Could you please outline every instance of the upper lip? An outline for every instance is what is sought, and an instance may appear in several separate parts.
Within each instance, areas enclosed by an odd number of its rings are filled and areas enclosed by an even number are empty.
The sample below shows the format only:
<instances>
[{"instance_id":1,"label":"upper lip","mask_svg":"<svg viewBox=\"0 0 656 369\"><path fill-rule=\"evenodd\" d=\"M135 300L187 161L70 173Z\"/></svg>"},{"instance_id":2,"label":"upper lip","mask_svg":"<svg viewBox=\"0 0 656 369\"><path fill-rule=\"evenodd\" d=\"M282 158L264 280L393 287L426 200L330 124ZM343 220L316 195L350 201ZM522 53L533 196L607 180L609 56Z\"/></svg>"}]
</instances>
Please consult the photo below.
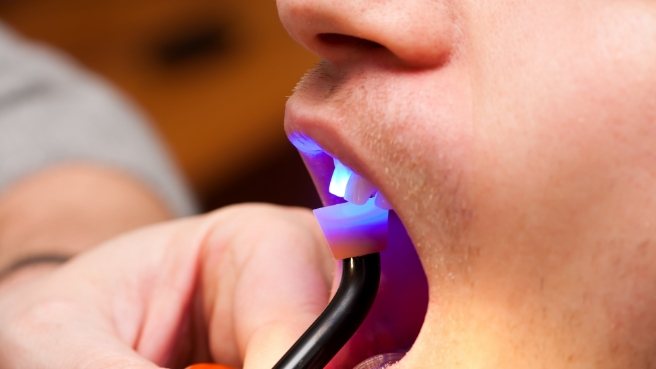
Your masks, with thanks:
<instances>
[{"instance_id":1,"label":"upper lip","mask_svg":"<svg viewBox=\"0 0 656 369\"><path fill-rule=\"evenodd\" d=\"M331 158L337 159L356 173L366 178L379 190L381 189L379 184L371 180L372 176L370 171L366 164L365 154L358 149L358 145L352 142L339 128L335 122L343 117L327 117L316 113L316 107L310 107L291 97L287 104L285 116L285 129L289 137L300 136L311 139L322 149L322 153L299 151L316 186L324 205L330 205L344 201L340 198L328 193L328 189L333 167Z\"/></svg>"}]
</instances>

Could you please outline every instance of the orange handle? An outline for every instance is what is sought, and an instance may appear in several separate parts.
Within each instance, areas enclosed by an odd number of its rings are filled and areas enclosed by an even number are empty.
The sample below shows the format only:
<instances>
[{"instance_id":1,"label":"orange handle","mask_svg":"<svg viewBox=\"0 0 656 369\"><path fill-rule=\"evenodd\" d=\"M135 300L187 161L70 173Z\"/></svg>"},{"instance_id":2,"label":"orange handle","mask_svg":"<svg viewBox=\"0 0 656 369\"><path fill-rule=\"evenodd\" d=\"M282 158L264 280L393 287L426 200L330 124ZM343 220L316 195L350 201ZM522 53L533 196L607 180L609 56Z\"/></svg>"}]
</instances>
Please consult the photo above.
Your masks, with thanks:
<instances>
[{"instance_id":1,"label":"orange handle","mask_svg":"<svg viewBox=\"0 0 656 369\"><path fill-rule=\"evenodd\" d=\"M235 369L228 366L223 365L219 364L209 364L203 363L201 364L195 364L187 367L186 369Z\"/></svg>"}]
</instances>

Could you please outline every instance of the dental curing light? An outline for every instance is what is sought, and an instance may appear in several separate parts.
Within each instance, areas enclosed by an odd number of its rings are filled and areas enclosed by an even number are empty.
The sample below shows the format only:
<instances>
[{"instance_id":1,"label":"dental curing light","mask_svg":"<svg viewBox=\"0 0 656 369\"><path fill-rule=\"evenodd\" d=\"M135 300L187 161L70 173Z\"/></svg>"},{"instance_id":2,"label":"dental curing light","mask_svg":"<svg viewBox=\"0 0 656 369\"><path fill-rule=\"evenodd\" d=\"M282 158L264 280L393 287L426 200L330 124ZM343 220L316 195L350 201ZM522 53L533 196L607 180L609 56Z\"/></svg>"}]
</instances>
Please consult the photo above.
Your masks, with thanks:
<instances>
[{"instance_id":1,"label":"dental curing light","mask_svg":"<svg viewBox=\"0 0 656 369\"><path fill-rule=\"evenodd\" d=\"M327 307L323 312L277 363L272 369L312 369L323 368L347 342L364 320L374 302L378 289L380 278L380 253L387 243L387 224L389 211L381 206L377 198L372 197L360 204L349 202L316 209L314 213L327 240L334 257L342 260L342 274L339 288ZM330 186L330 193L347 199L363 197L361 185L352 185L363 180L342 164L335 160L335 167ZM353 191L361 191L355 195Z\"/></svg>"}]
</instances>

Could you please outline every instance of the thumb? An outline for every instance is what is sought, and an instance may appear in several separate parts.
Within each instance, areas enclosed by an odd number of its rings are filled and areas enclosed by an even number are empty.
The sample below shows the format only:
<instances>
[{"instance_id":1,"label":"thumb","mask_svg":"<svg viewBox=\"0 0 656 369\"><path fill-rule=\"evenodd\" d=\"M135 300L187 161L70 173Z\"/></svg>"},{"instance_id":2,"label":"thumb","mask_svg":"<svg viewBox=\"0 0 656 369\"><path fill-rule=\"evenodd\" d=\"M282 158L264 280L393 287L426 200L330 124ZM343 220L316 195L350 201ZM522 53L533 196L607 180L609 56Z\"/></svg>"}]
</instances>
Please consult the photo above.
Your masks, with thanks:
<instances>
[{"instance_id":1,"label":"thumb","mask_svg":"<svg viewBox=\"0 0 656 369\"><path fill-rule=\"evenodd\" d=\"M246 232L222 222L219 231L209 237L206 252L210 254L215 250L221 255L206 255L204 269L204 284L207 292L215 294L211 297L214 305L208 310L212 312L209 322L210 345L215 361L233 365L243 364L244 369L270 369L312 323L327 305L330 296L332 275L335 264L325 244L317 223L310 212L273 207L259 207L257 213L247 208L237 213L230 213L230 222L239 225L248 223L250 230ZM227 342L235 342L237 346L230 350Z\"/></svg>"},{"instance_id":2,"label":"thumb","mask_svg":"<svg viewBox=\"0 0 656 369\"><path fill-rule=\"evenodd\" d=\"M298 254L287 256L285 262L275 266L274 274L262 287L274 291L275 295L267 296L263 294L253 297L251 317L265 324L255 323L253 331L247 344L245 354L244 369L270 369L286 352L318 317L328 304L331 294L331 280L330 276L323 275L319 266L320 261L316 259L316 264L308 261L309 255ZM323 243L313 240L313 245L320 247L326 247Z\"/></svg>"}]
</instances>

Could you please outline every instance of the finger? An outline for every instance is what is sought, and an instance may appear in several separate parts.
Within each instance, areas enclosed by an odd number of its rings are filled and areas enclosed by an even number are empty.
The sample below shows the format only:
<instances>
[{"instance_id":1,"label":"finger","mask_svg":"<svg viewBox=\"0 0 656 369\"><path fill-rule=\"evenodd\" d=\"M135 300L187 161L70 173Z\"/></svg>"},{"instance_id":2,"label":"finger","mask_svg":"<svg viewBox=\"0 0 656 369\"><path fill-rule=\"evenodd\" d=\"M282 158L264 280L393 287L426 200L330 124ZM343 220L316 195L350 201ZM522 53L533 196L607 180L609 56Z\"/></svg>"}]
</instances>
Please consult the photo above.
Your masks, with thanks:
<instances>
[{"instance_id":1,"label":"finger","mask_svg":"<svg viewBox=\"0 0 656 369\"><path fill-rule=\"evenodd\" d=\"M22 353L21 359L36 364L19 366L33 368L87 368L91 367L150 368L166 365L184 360L187 355L177 355L182 342L189 342L188 331L183 338L181 332L190 315L189 308L198 268L198 251L205 233L203 218L192 218L143 229L107 242L91 251L77 257L52 273L47 278L36 280L30 285L21 285L14 293L2 294L0 301L0 342L9 362L16 362L17 356L13 352ZM5 349L15 346L15 350Z\"/></svg>"},{"instance_id":2,"label":"finger","mask_svg":"<svg viewBox=\"0 0 656 369\"><path fill-rule=\"evenodd\" d=\"M113 368L156 369L160 367L147 361L118 339L104 318L91 309L81 306L70 300L59 298L48 292L56 288L54 283L48 283L43 286L31 286L28 294L22 290L6 292L0 300L0 309L3 313L0 317L0 367L10 369L16 368L53 369Z\"/></svg>"},{"instance_id":3,"label":"finger","mask_svg":"<svg viewBox=\"0 0 656 369\"><path fill-rule=\"evenodd\" d=\"M283 354L314 320L325 307L329 299L334 265L313 217L310 212L265 206L255 206L230 214L230 220L223 219L207 241L203 275L207 296L211 302L208 307L211 349L215 360L238 367L242 362L245 368L271 368ZM238 226L245 223L251 225L250 231L246 232Z\"/></svg>"}]
</instances>

